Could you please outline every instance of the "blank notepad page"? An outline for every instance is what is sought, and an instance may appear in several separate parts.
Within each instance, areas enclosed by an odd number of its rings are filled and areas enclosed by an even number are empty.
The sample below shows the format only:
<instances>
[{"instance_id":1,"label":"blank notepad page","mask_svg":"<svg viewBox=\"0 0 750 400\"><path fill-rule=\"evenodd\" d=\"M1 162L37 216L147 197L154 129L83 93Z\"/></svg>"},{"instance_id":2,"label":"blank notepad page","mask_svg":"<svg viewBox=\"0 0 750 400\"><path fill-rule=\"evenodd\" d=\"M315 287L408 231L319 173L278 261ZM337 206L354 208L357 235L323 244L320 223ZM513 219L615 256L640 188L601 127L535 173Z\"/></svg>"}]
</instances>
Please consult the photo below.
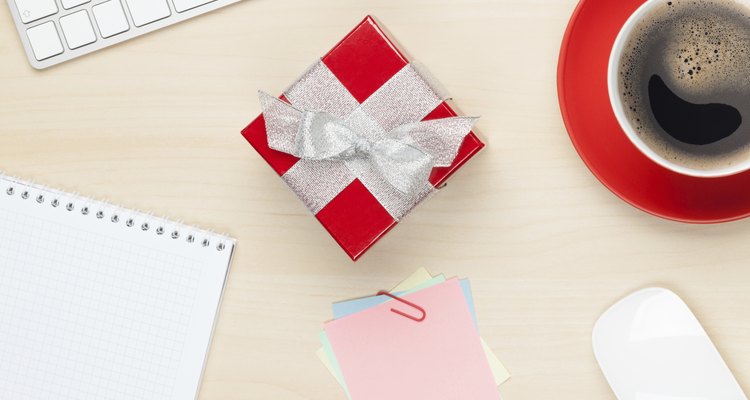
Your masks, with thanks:
<instances>
[{"instance_id":1,"label":"blank notepad page","mask_svg":"<svg viewBox=\"0 0 750 400\"><path fill-rule=\"evenodd\" d=\"M36 399L194 399L197 394L234 246L233 240L135 212L0 176L0 397L17 400Z\"/></svg>"}]
</instances>

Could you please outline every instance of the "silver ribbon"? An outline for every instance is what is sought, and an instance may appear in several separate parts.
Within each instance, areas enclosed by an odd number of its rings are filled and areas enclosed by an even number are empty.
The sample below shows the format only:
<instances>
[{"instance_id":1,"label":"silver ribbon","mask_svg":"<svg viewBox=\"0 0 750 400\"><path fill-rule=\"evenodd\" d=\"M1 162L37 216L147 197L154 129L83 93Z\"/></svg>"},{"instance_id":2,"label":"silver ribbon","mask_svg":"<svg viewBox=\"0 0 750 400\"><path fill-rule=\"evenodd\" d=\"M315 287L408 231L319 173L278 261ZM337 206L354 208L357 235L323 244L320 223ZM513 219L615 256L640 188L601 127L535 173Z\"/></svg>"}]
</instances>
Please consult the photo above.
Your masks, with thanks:
<instances>
[{"instance_id":1,"label":"silver ribbon","mask_svg":"<svg viewBox=\"0 0 750 400\"><path fill-rule=\"evenodd\" d=\"M360 105L324 64L318 61L285 94L289 104L263 92L259 94L265 120L269 146L273 149L293 155L300 159L283 177L313 213L317 214L355 179L359 179L394 219L399 220L436 189L428 181L432 168L451 166L465 137L471 130L476 118L460 117L420 121L444 100L433 87L412 65L407 65L364 102Z\"/></svg>"}]
</instances>

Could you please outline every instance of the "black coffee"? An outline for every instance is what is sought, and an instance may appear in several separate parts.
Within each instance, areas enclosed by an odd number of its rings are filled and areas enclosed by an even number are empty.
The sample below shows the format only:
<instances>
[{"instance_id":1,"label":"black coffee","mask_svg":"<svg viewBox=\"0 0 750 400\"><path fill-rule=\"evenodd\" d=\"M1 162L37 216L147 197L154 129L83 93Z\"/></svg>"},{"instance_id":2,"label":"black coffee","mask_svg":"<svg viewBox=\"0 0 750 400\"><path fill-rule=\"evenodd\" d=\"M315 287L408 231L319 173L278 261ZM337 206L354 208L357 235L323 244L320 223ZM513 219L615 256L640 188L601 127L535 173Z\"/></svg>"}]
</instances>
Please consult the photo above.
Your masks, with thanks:
<instances>
[{"instance_id":1,"label":"black coffee","mask_svg":"<svg viewBox=\"0 0 750 400\"><path fill-rule=\"evenodd\" d=\"M742 123L742 117L739 111L730 105L714 103L702 104L691 103L677 95L670 89L659 75L654 75L649 79L648 92L650 109L655 120L665 133L680 142L691 145L708 145L719 142L737 132Z\"/></svg>"},{"instance_id":2,"label":"black coffee","mask_svg":"<svg viewBox=\"0 0 750 400\"><path fill-rule=\"evenodd\" d=\"M748 158L750 151L750 9L733 0L664 0L636 28L625 48L620 65L620 93L632 125L645 143L663 157L675 163L694 169L712 169L728 167Z\"/></svg>"}]
</instances>

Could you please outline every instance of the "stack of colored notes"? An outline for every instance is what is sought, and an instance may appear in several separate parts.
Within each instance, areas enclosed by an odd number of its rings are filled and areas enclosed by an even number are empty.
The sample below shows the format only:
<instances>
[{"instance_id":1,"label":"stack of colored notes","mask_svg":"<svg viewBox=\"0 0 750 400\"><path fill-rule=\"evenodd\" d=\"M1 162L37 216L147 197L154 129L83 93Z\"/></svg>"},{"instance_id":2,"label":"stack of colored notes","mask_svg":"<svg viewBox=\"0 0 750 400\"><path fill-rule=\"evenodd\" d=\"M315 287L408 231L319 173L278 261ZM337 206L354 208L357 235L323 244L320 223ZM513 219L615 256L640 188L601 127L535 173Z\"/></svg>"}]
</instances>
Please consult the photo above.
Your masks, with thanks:
<instances>
[{"instance_id":1,"label":"stack of colored notes","mask_svg":"<svg viewBox=\"0 0 750 400\"><path fill-rule=\"evenodd\" d=\"M334 320L326 323L320 337L323 346L316 354L341 386L350 400L410 400L419 399L442 400L496 400L500 398L498 387L511 376L479 334L471 289L468 279L447 279L442 275L433 277L424 268L420 270L388 292L383 291L374 296L333 303Z\"/></svg>"}]
</instances>

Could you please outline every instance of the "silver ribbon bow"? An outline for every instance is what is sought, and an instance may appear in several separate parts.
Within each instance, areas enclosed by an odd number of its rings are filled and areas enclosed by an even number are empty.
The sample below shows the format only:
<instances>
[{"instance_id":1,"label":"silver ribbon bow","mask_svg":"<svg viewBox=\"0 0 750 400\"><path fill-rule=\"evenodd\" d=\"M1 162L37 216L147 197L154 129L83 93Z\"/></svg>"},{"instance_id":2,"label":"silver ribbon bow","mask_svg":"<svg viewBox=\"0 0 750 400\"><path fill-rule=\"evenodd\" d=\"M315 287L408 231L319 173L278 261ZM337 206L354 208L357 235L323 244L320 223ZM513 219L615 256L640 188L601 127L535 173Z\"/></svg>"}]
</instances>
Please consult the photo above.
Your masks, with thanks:
<instances>
[{"instance_id":1,"label":"silver ribbon bow","mask_svg":"<svg viewBox=\"0 0 750 400\"><path fill-rule=\"evenodd\" d=\"M415 195L428 181L434 167L447 167L452 164L455 154L437 158L418 145L411 134L425 133L436 128L443 129L454 129L458 124L470 128L475 118L460 117L412 123L400 126L392 130L376 141L369 140L367 135L360 133L341 119L325 112L300 110L264 92L260 92L261 103L265 105L263 114L267 118L288 118L288 114L298 114L299 124L296 134L293 148L277 147L269 139L270 147L285 152L301 159L316 161L352 161L357 160L368 163L392 186L400 192L409 195ZM276 115L269 115L275 110Z\"/></svg>"},{"instance_id":2,"label":"silver ribbon bow","mask_svg":"<svg viewBox=\"0 0 750 400\"><path fill-rule=\"evenodd\" d=\"M436 190L428 181L434 167L448 167L452 164L465 137L471 130L476 118L458 117L421 121L426 115L437 107L443 100L431 81L413 65L407 65L360 105L324 64L320 62L311 67L285 94L290 104L263 92L259 93L270 148L301 159L282 177L315 215L319 212L354 180L358 179L394 219L398 220Z\"/></svg>"}]
</instances>

